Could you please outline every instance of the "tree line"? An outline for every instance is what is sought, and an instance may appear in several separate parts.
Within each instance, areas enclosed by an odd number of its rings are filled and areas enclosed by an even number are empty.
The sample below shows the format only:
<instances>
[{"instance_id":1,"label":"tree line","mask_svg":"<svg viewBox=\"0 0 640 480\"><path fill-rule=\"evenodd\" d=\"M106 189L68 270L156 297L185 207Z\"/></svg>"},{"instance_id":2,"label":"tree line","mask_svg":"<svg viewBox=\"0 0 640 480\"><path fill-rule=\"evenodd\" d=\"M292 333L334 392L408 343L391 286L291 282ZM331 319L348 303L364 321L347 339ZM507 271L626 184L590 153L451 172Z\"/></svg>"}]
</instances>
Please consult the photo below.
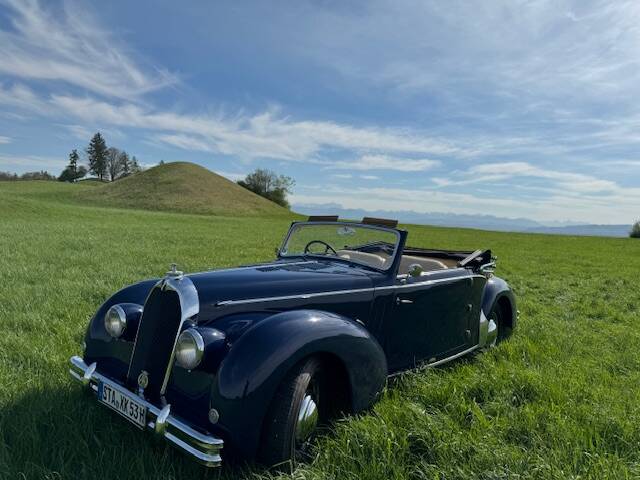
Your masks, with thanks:
<instances>
[{"instance_id":1,"label":"tree line","mask_svg":"<svg viewBox=\"0 0 640 480\"><path fill-rule=\"evenodd\" d=\"M41 180L57 180L65 182L74 182L83 178L88 174L93 174L101 181L113 181L143 170L135 156L130 156L126 151L113 147L108 147L102 135L98 131L91 139L85 150L87 166L81 164L81 158L77 149L73 149L69 155L68 163L61 174L57 177L44 170L24 173L20 175L13 173L0 171L0 181Z\"/></svg>"},{"instance_id":2,"label":"tree line","mask_svg":"<svg viewBox=\"0 0 640 480\"><path fill-rule=\"evenodd\" d=\"M58 180L55 176L51 174L46 171L39 171L27 172L20 175L10 172L0 171L0 181L15 181L26 180L24 181L33 180Z\"/></svg>"},{"instance_id":3,"label":"tree line","mask_svg":"<svg viewBox=\"0 0 640 480\"><path fill-rule=\"evenodd\" d=\"M89 173L93 174L101 181L113 181L127 176L142 170L135 156L130 157L128 153L115 147L108 147L104 138L98 131L91 139L85 150L88 166L79 165L80 157L76 148L69 155L69 162L58 179L62 181L74 182L84 177Z\"/></svg>"}]
</instances>

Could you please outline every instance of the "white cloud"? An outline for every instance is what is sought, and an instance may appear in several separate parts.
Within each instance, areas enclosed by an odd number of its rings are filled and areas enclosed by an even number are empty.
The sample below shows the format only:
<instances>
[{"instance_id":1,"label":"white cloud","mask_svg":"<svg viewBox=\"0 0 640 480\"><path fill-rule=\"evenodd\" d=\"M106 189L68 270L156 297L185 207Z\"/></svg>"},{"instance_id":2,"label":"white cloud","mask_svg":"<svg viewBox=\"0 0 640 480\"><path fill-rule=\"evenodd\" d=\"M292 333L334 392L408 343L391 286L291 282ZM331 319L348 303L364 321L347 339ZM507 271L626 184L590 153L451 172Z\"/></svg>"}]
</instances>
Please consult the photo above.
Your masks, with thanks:
<instances>
[{"instance_id":1,"label":"white cloud","mask_svg":"<svg viewBox=\"0 0 640 480\"><path fill-rule=\"evenodd\" d=\"M440 165L439 161L428 159L416 159L401 157L395 157L379 154L364 155L353 161L343 161L333 162L329 168L336 169L361 170L390 170L404 172L415 172L428 170Z\"/></svg>"},{"instance_id":2,"label":"white cloud","mask_svg":"<svg viewBox=\"0 0 640 480\"><path fill-rule=\"evenodd\" d=\"M42 169L51 171L49 172L57 175L58 171L65 167L67 163L66 159L61 159L53 157L40 156L34 155L8 155L0 154L0 170L21 173L27 171L38 170Z\"/></svg>"},{"instance_id":3,"label":"white cloud","mask_svg":"<svg viewBox=\"0 0 640 480\"><path fill-rule=\"evenodd\" d=\"M49 4L41 4L36 0L1 0L12 13L10 19L11 29L0 29L0 73L25 79L50 80L62 81L96 93L113 97L129 98L176 83L176 77L165 71L151 67L143 71L110 33L106 31L85 11L79 5L65 4L61 12L54 12Z\"/></svg>"},{"instance_id":4,"label":"white cloud","mask_svg":"<svg viewBox=\"0 0 640 480\"><path fill-rule=\"evenodd\" d=\"M501 190L497 190L492 193L457 193L431 189L343 187L331 186L320 190L308 189L295 193L290 200L295 204L316 204L337 203L343 208L378 210L412 211L422 213L438 212L464 214L476 214L481 211L508 218L525 217L544 222L573 220L586 223L600 222L605 224L618 223L623 224L638 216L637 207L640 203L640 188L630 189L620 189L605 195L566 195L559 191L551 195L525 199L510 198Z\"/></svg>"},{"instance_id":5,"label":"white cloud","mask_svg":"<svg viewBox=\"0 0 640 480\"><path fill-rule=\"evenodd\" d=\"M156 135L153 140L160 142L183 149L193 151L215 152L216 151L211 144L207 143L205 140L182 134L166 134L162 135Z\"/></svg>"},{"instance_id":6,"label":"white cloud","mask_svg":"<svg viewBox=\"0 0 640 480\"><path fill-rule=\"evenodd\" d=\"M341 149L359 152L388 152L392 153L453 155L466 153L464 149L439 139L432 139L410 132L386 128L358 127L326 121L296 121L278 115L278 111L268 111L252 116L238 116L231 118L207 115L191 115L172 112L159 112L129 103L115 104L97 100L89 97L77 97L65 95L52 95L50 104L60 111L90 122L99 122L120 127L131 127L170 133L157 135L153 139L184 149L205 151L245 158L273 158L281 160L313 162L316 155L324 148ZM436 165L436 161L424 159L406 161L399 157L366 154L354 163L356 169L377 168L397 169L401 171L413 171L422 170ZM341 168L340 164L331 164L337 168ZM316 159L316 163L323 163Z\"/></svg>"},{"instance_id":7,"label":"white cloud","mask_svg":"<svg viewBox=\"0 0 640 480\"><path fill-rule=\"evenodd\" d=\"M6 144L11 143L12 139L10 137L4 136L0 136L0 144Z\"/></svg>"},{"instance_id":8,"label":"white cloud","mask_svg":"<svg viewBox=\"0 0 640 480\"><path fill-rule=\"evenodd\" d=\"M246 173L227 172L221 171L215 171L218 175L222 176L234 182L244 179L247 175Z\"/></svg>"},{"instance_id":9,"label":"white cloud","mask_svg":"<svg viewBox=\"0 0 640 480\"><path fill-rule=\"evenodd\" d=\"M380 177L373 175L361 175L360 178L367 180L378 180Z\"/></svg>"},{"instance_id":10,"label":"white cloud","mask_svg":"<svg viewBox=\"0 0 640 480\"><path fill-rule=\"evenodd\" d=\"M537 178L552 181L560 188L567 191L591 193L616 191L619 187L615 182L598 178L584 174L546 169L524 162L507 162L503 163L490 163L474 166L464 172L458 172L454 179L438 177L433 179L436 184L441 187L459 185L464 185L504 181L515 178Z\"/></svg>"},{"instance_id":11,"label":"white cloud","mask_svg":"<svg viewBox=\"0 0 640 480\"><path fill-rule=\"evenodd\" d=\"M309 7L313 11L301 11L297 19L306 34L285 47L339 72L344 78L355 80L358 89L364 83L381 85L407 95L437 92L439 98L468 111L467 99L482 95L501 96L507 101L521 105L533 98L539 103L544 100L562 98L565 106L579 96L608 93L619 101L640 90L640 66L637 53L640 42L640 3L634 0L612 2L596 0L554 0L528 1L499 0L485 3L470 14L469 5L464 2L447 3L406 1L391 2L371 1L352 14L321 7Z\"/></svg>"},{"instance_id":12,"label":"white cloud","mask_svg":"<svg viewBox=\"0 0 640 480\"><path fill-rule=\"evenodd\" d=\"M69 124L59 124L64 128L75 138L85 143L88 143L92 136L98 131L111 140L116 139L121 139L125 137L125 133L120 130L111 128L106 128L97 126L89 127L85 125Z\"/></svg>"},{"instance_id":13,"label":"white cloud","mask_svg":"<svg viewBox=\"0 0 640 480\"><path fill-rule=\"evenodd\" d=\"M9 87L6 87L0 83L0 104L13 107L33 113L46 114L50 113L51 108L44 99L41 98L28 87L22 84L15 84Z\"/></svg>"}]
</instances>

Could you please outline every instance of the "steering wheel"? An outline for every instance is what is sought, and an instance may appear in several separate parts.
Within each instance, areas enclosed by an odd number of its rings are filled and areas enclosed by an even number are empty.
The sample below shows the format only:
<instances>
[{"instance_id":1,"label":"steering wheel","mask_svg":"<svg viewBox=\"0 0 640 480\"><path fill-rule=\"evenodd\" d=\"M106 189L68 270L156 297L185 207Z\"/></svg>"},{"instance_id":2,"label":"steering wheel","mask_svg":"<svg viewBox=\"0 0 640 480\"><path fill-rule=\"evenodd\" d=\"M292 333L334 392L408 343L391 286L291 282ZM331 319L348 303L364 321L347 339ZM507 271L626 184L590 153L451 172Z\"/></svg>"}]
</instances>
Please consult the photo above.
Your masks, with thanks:
<instances>
[{"instance_id":1,"label":"steering wheel","mask_svg":"<svg viewBox=\"0 0 640 480\"><path fill-rule=\"evenodd\" d=\"M311 253L309 247L314 244L320 244L325 246L325 250L324 253L327 254L328 252L332 252L334 256L338 256L337 252L336 251L332 246L325 242L321 240L313 240L309 242L308 242L304 249L304 254Z\"/></svg>"}]
</instances>

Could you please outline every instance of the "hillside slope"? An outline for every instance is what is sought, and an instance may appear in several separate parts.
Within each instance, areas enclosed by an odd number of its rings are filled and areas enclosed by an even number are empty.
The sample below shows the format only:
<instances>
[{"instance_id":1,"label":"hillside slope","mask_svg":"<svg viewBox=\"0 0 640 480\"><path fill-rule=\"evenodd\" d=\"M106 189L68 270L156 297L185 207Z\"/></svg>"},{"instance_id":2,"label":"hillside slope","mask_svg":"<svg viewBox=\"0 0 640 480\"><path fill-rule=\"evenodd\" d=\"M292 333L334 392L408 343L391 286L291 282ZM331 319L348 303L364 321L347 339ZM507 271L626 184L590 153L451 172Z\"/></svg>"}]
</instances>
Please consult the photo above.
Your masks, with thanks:
<instances>
[{"instance_id":1,"label":"hillside slope","mask_svg":"<svg viewBox=\"0 0 640 480\"><path fill-rule=\"evenodd\" d=\"M291 215L290 211L243 188L231 181L195 164L183 162L175 162L157 166L126 178L89 189L84 189L77 193L77 198L97 206L106 206L153 210L173 211L187 213L232 216L280 216Z\"/></svg>"}]
</instances>

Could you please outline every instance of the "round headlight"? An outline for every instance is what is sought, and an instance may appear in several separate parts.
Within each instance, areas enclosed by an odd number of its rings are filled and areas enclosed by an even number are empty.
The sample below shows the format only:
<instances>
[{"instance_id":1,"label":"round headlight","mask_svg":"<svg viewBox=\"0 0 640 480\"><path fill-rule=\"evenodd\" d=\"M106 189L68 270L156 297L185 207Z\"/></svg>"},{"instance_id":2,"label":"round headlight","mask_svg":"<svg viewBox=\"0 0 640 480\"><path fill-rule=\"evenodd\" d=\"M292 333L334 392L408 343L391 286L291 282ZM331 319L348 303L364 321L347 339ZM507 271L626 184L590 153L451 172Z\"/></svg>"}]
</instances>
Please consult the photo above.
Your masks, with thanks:
<instances>
[{"instance_id":1,"label":"round headlight","mask_svg":"<svg viewBox=\"0 0 640 480\"><path fill-rule=\"evenodd\" d=\"M204 341L200 333L193 328L189 328L180 334L177 341L175 353L175 361L177 365L185 369L190 370L198 366L202 359L204 352Z\"/></svg>"},{"instance_id":2,"label":"round headlight","mask_svg":"<svg viewBox=\"0 0 640 480\"><path fill-rule=\"evenodd\" d=\"M118 338L125 332L127 320L126 318L126 314L123 308L118 305L112 305L106 313L104 319L104 325L107 332L114 338Z\"/></svg>"}]
</instances>

